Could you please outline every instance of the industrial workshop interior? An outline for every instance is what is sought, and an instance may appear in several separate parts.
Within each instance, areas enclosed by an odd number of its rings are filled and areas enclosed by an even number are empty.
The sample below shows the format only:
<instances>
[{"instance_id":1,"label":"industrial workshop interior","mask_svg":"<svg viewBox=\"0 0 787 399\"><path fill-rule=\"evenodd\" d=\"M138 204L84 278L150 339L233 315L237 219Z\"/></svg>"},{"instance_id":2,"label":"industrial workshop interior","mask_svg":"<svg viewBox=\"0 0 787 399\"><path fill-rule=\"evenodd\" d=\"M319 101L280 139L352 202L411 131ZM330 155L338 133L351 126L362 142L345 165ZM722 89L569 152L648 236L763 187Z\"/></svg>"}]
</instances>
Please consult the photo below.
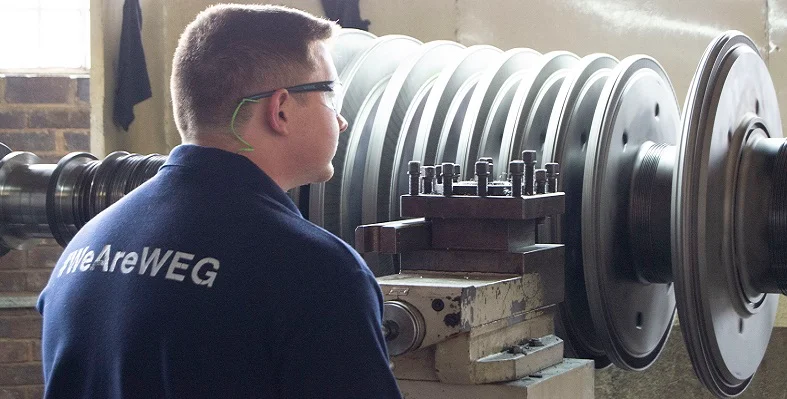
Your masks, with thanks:
<instances>
[{"instance_id":1,"label":"industrial workshop interior","mask_svg":"<svg viewBox=\"0 0 787 399\"><path fill-rule=\"evenodd\" d=\"M394 376L404 398L787 398L787 309L782 296L787 293L787 147L781 116L787 105L787 0L281 0L276 3L339 22L330 52L344 91L341 113L350 126L339 136L332 179L287 191L305 218L341 238L361 255L377 279L384 302L381 327ZM173 56L183 29L213 1L199 0L0 0L0 289L0 399L43 398L42 319L35 305L66 245L86 222L152 177L181 140L173 114L170 80Z\"/></svg>"}]
</instances>

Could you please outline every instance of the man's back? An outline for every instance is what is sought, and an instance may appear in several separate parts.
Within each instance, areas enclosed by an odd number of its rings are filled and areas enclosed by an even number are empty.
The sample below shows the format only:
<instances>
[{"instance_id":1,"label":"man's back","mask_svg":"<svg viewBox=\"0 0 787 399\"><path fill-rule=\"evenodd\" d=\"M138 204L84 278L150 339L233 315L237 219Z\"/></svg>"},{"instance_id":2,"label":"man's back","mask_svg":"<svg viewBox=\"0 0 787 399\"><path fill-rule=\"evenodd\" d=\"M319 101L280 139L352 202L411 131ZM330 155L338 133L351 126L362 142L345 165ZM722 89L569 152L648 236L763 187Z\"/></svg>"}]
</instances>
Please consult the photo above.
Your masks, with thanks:
<instances>
[{"instance_id":1,"label":"man's back","mask_svg":"<svg viewBox=\"0 0 787 399\"><path fill-rule=\"evenodd\" d=\"M44 317L43 356L47 397L391 397L399 395L387 364L384 342L380 329L381 296L368 269L344 243L301 218L291 201L269 178L245 158L219 150L184 145L175 150L159 175L87 224L67 247L38 303Z\"/></svg>"}]
</instances>

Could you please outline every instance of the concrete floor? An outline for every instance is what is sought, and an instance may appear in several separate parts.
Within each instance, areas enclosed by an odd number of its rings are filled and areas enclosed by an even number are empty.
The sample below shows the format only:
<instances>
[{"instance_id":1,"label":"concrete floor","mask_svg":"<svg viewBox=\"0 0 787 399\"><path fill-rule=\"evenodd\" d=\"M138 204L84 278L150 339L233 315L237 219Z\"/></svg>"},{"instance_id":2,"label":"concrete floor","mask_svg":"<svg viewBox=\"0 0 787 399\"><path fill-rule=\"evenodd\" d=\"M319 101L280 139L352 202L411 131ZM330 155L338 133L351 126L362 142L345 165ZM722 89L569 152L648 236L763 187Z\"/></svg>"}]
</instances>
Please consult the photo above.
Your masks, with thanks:
<instances>
[{"instance_id":1,"label":"concrete floor","mask_svg":"<svg viewBox=\"0 0 787 399\"><path fill-rule=\"evenodd\" d=\"M629 399L704 398L711 399L715 398L701 384L694 374L679 326L675 325L664 352L652 367L643 372L626 372L614 367L596 371L595 392L597 399ZM776 327L773 332L766 355L750 386L739 398L751 399L755 398L782 399L787 398L787 380L783 361L787 356L787 327Z\"/></svg>"}]
</instances>

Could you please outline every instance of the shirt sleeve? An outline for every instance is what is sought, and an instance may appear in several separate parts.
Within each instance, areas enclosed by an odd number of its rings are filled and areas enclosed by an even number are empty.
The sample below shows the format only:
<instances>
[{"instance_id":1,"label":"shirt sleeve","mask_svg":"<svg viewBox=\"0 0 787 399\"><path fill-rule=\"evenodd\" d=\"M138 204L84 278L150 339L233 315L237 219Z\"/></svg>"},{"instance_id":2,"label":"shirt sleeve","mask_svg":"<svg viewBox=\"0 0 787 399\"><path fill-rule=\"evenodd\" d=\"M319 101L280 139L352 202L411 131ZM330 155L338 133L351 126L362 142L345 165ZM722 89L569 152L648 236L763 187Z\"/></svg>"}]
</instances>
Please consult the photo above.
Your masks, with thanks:
<instances>
[{"instance_id":1,"label":"shirt sleeve","mask_svg":"<svg viewBox=\"0 0 787 399\"><path fill-rule=\"evenodd\" d=\"M382 296L378 284L369 271L359 269L334 279L317 276L315 281L309 285L312 292L308 294L297 313L290 315L291 325L281 360L280 376L282 397L337 398L402 398L390 368L385 342L381 329Z\"/></svg>"}]
</instances>

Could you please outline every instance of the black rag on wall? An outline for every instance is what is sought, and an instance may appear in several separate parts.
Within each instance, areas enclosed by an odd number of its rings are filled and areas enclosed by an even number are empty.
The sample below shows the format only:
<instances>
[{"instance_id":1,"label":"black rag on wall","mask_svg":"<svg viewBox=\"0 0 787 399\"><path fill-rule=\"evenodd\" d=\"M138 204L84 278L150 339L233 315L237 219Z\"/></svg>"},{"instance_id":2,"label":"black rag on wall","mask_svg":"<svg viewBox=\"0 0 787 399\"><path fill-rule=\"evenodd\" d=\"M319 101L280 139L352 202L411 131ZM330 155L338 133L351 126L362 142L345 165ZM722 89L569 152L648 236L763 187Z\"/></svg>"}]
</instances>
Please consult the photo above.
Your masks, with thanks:
<instances>
[{"instance_id":1,"label":"black rag on wall","mask_svg":"<svg viewBox=\"0 0 787 399\"><path fill-rule=\"evenodd\" d=\"M149 78L141 39L142 15L139 0L124 0L123 15L118 66L117 88L115 97L113 117L115 123L127 131L134 118L133 106L152 96Z\"/></svg>"},{"instance_id":2,"label":"black rag on wall","mask_svg":"<svg viewBox=\"0 0 787 399\"><path fill-rule=\"evenodd\" d=\"M344 28L354 28L364 30L368 30L371 21L360 18L359 0L321 0L326 17L331 20L336 21Z\"/></svg>"}]
</instances>

